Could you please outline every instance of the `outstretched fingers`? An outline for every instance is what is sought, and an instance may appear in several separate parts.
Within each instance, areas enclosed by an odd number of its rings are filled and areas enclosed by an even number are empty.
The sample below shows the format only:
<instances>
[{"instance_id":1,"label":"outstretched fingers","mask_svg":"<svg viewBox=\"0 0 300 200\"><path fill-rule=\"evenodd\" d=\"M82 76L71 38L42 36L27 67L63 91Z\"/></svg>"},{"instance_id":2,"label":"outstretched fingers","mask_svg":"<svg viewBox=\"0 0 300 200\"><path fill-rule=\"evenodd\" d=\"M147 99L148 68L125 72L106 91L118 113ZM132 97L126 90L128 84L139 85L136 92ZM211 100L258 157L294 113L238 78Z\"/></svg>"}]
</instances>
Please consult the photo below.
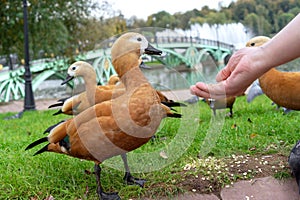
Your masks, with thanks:
<instances>
[{"instance_id":1,"label":"outstretched fingers","mask_svg":"<svg viewBox=\"0 0 300 200\"><path fill-rule=\"evenodd\" d=\"M199 82L192 86L190 88L191 93L198 96L206 98L213 98L218 99L225 98L226 96L225 85L224 87L223 81L215 84L206 84L202 82Z\"/></svg>"}]
</instances>

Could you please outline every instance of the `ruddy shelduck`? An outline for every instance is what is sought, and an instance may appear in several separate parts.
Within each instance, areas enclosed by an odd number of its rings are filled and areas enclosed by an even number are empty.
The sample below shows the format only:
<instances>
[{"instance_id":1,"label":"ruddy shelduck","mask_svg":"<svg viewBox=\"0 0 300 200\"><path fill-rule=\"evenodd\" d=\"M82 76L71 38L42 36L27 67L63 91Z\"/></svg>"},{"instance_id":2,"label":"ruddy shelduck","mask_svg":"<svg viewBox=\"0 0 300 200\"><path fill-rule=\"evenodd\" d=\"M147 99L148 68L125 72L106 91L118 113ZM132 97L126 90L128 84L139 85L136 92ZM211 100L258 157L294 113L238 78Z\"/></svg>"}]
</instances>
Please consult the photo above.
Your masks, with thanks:
<instances>
[{"instance_id":1,"label":"ruddy shelduck","mask_svg":"<svg viewBox=\"0 0 300 200\"><path fill-rule=\"evenodd\" d=\"M203 101L207 103L213 112L214 116L216 116L216 110L219 109L224 109L229 108L230 110L229 114L228 115L229 117L233 117L233 106L236 99L236 97L234 96L232 97L228 97L221 99L216 99L204 98Z\"/></svg>"},{"instance_id":2,"label":"ruddy shelduck","mask_svg":"<svg viewBox=\"0 0 300 200\"><path fill-rule=\"evenodd\" d=\"M99 165L105 160L117 155L122 155L139 147L148 142L150 138L154 135L162 120L166 115L167 106L163 106L156 91L151 85L140 70L138 61L142 53L160 55L162 52L152 47L143 35L136 33L126 33L117 39L113 45L111 52L113 65L122 83L124 84L126 91L123 95L95 105L85 110L76 116L56 126L47 137L38 140L30 144L25 150L29 149L43 142L49 143L35 154L38 154L47 151L64 154L78 158L95 161L95 170L97 185L97 192L100 199L120 199L117 193L105 193L102 188L101 184L100 175L101 169Z\"/></svg>"},{"instance_id":3,"label":"ruddy shelduck","mask_svg":"<svg viewBox=\"0 0 300 200\"><path fill-rule=\"evenodd\" d=\"M52 115L57 115L62 113L69 115L76 115L88 108L98 103L111 99L114 91L114 98L118 97L125 92L124 85L120 82L120 78L116 75L112 75L109 79L107 85L102 85L98 86L96 79L96 73L93 67L89 63L82 61L77 61L71 65L68 69L68 74L66 78L62 83L63 85L76 77L82 77L84 81L85 85L85 91L76 95L71 97L58 100L58 103L52 104L47 108L51 108L59 106L62 108ZM187 106L184 104L179 102L175 102L169 99L159 91L157 91L162 103L168 107L172 107ZM144 66L144 65L139 58L140 66ZM119 83L119 85L116 84Z\"/></svg>"},{"instance_id":4,"label":"ruddy shelduck","mask_svg":"<svg viewBox=\"0 0 300 200\"><path fill-rule=\"evenodd\" d=\"M60 110L53 115L56 115L61 113L71 115L76 115L88 108L98 103L111 99L113 90L114 90L114 95L117 96L122 94L125 92L124 87L117 88L116 84L120 81L118 75L112 75L109 79L107 85L99 86L97 84L96 77L96 73L92 65L86 62L82 61L77 61L71 65L68 69L67 75L66 79L61 83L64 84L76 77L82 77L84 81L85 91L74 96L67 98L58 100L59 102L55 104L49 106L49 108L60 106L62 106Z\"/></svg>"},{"instance_id":5,"label":"ruddy shelduck","mask_svg":"<svg viewBox=\"0 0 300 200\"><path fill-rule=\"evenodd\" d=\"M264 74L259 78L259 83L262 90L265 95L269 98L276 104L279 106L294 110L300 110L300 72L283 72L276 69L272 68ZM247 47L251 47L260 46L269 41L270 38L263 36L258 36L249 40L246 44Z\"/></svg>"}]
</instances>

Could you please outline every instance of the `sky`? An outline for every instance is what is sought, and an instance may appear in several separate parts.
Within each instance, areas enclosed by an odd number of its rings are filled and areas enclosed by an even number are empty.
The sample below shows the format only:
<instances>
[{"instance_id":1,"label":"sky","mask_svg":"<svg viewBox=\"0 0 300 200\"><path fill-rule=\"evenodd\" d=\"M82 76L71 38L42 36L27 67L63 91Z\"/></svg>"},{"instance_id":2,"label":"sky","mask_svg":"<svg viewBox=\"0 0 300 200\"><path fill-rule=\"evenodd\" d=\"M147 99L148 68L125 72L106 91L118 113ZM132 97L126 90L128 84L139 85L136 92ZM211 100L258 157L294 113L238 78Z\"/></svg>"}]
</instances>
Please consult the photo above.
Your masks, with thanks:
<instances>
[{"instance_id":1,"label":"sky","mask_svg":"<svg viewBox=\"0 0 300 200\"><path fill-rule=\"evenodd\" d=\"M122 14L123 14L125 18L129 18L134 15L138 18L146 20L149 15L156 13L163 10L172 14L176 12L183 12L197 8L195 9L201 10L202 7L206 5L214 9L219 9L219 3L224 7L229 5L233 1L237 0L107 0L112 6L114 10L120 10Z\"/></svg>"}]
</instances>

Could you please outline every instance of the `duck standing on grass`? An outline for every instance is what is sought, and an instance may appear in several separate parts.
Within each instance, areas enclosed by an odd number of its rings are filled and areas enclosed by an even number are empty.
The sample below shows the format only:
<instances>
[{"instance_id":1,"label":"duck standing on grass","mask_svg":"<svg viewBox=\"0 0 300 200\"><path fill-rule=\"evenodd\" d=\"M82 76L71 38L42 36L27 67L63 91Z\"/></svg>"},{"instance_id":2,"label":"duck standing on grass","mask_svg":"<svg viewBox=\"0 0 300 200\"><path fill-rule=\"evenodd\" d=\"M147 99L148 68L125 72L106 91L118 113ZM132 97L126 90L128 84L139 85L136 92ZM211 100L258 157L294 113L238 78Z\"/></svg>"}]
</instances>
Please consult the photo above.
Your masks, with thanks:
<instances>
[{"instance_id":1,"label":"duck standing on grass","mask_svg":"<svg viewBox=\"0 0 300 200\"><path fill-rule=\"evenodd\" d=\"M59 102L48 107L63 106L53 115L62 114L73 115L77 115L82 112L86 109L94 105L113 98L116 98L126 92L124 86L117 75L113 75L110 77L107 85L99 86L97 84L96 77L96 73L92 65L84 61L78 61L70 65L68 69L68 74L66 78L61 84L65 84L70 81L77 77L82 77L84 81L85 85L85 91L75 96L64 99L59 100ZM181 118L181 115L176 113L171 112L170 107L186 106L184 104L170 100L166 97L159 91L156 91L160 99L163 107L166 111L166 116L174 118ZM130 172L126 154L121 155L124 165L125 169L125 173L124 178L125 183L132 185L134 184L143 187L146 180L136 178L132 176ZM44 133L50 132L58 125L63 122L59 122L59 123L48 128ZM139 68L145 68L144 64L140 58L139 61ZM163 106L164 105L168 107Z\"/></svg>"},{"instance_id":2,"label":"duck standing on grass","mask_svg":"<svg viewBox=\"0 0 300 200\"><path fill-rule=\"evenodd\" d=\"M40 139L28 145L27 150L43 142L50 142L35 154L43 153L47 151L64 154L78 158L95 161L95 172L97 184L97 192L100 199L120 199L117 193L105 193L102 188L100 175L101 171L100 164L107 159L117 155L121 155L138 148L149 141L159 127L161 121L166 115L166 111L167 107L162 105L156 91L147 80L139 68L139 59L142 53L160 55L162 52L152 47L148 42L145 37L137 33L126 33L117 39L112 48L112 61L116 71L125 87L126 91L123 95L108 101L97 104L85 110L73 118L61 123L53 129L48 136Z\"/></svg>"},{"instance_id":3,"label":"duck standing on grass","mask_svg":"<svg viewBox=\"0 0 300 200\"><path fill-rule=\"evenodd\" d=\"M259 83L261 88L263 92L269 98L276 104L281 107L285 107L287 109L296 110L300 110L300 72L283 72L272 68L264 74L259 78ZM249 40L246 45L247 47L256 46L260 46L269 41L270 38L263 36L258 36Z\"/></svg>"},{"instance_id":4,"label":"duck standing on grass","mask_svg":"<svg viewBox=\"0 0 300 200\"><path fill-rule=\"evenodd\" d=\"M224 109L229 108L230 110L230 112L228 114L229 117L233 117L233 106L236 99L236 98L234 95L233 97L229 97L221 99L218 99L204 98L203 101L206 102L213 111L214 116L216 116L216 110L219 109Z\"/></svg>"},{"instance_id":5,"label":"duck standing on grass","mask_svg":"<svg viewBox=\"0 0 300 200\"><path fill-rule=\"evenodd\" d=\"M62 83L62 85L70 81L76 77L82 77L84 81L85 91L77 95L63 99L58 100L58 103L52 104L47 108L54 108L52 107L62 106L62 108L52 115L62 114L61 113L69 115L76 115L88 108L98 103L111 99L113 90L115 96L123 94L125 92L124 87L117 88L116 84L120 81L118 76L114 75L110 77L107 85L99 86L97 84L96 77L96 73L92 65L86 62L82 61L77 61L71 65L68 69L68 74L66 78Z\"/></svg>"},{"instance_id":6,"label":"duck standing on grass","mask_svg":"<svg viewBox=\"0 0 300 200\"><path fill-rule=\"evenodd\" d=\"M112 75L109 79L108 84L103 86L97 86L96 81L96 73L93 67L89 63L82 61L78 61L70 65L68 69L68 74L66 78L62 84L66 84L68 82L72 80L76 77L82 77L84 81L85 85L85 91L75 96L68 98L64 100L58 100L61 101L48 107L62 106L62 108L53 115L61 114L61 113L70 115L74 114L76 115L80 113L86 109L98 103L108 100L112 99L113 93L115 98L125 93L125 89L124 85L120 82L120 78L116 75ZM146 180L136 178L132 176L130 172L126 154L121 155L124 165L125 169L125 173L124 178L125 183L132 185L134 184L143 187ZM161 92L157 91L157 93L162 103L167 106L185 106L184 104L167 99ZM176 113L171 112L169 108L162 105L166 112L166 116L174 118L181 118L181 115ZM59 123L48 128L44 133L51 132L53 128L62 123L63 122L59 122ZM142 69L143 65L140 58L140 66ZM119 83L119 85L116 84Z\"/></svg>"},{"instance_id":7,"label":"duck standing on grass","mask_svg":"<svg viewBox=\"0 0 300 200\"><path fill-rule=\"evenodd\" d=\"M296 180L299 190L299 195L300 193L300 139L293 148L290 153L288 160L289 165L292 171L292 174L295 176Z\"/></svg>"},{"instance_id":8,"label":"duck standing on grass","mask_svg":"<svg viewBox=\"0 0 300 200\"><path fill-rule=\"evenodd\" d=\"M124 85L120 82L120 78L116 75L112 75L109 79L107 85L102 85L98 86L96 79L96 73L93 67L89 63L82 61L77 61L71 65L68 69L68 74L66 78L62 83L62 85L70 81L76 77L82 77L84 81L85 85L85 91L74 96L58 100L58 103L52 104L47 108L51 108L61 106L61 108L55 113L53 115L63 114L72 115L76 115L88 108L98 103L111 99L114 92L114 98L115 98L125 93ZM162 103L168 107L172 107L187 106L184 104L179 102L175 102L169 99L159 91L157 91ZM142 69L145 65L141 61L139 58L140 65L139 65ZM117 83L121 83L118 86Z\"/></svg>"}]
</instances>

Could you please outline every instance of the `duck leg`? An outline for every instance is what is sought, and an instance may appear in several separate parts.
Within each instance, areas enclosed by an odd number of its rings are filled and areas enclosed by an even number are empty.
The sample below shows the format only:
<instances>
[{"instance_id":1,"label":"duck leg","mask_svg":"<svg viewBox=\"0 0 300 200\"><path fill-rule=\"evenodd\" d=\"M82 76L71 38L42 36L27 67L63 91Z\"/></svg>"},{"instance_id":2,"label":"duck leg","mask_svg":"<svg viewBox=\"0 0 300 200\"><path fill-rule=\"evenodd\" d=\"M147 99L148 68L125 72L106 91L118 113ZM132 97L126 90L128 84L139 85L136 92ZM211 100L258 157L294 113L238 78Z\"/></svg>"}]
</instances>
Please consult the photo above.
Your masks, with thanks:
<instances>
[{"instance_id":1,"label":"duck leg","mask_svg":"<svg viewBox=\"0 0 300 200\"><path fill-rule=\"evenodd\" d=\"M215 118L216 116L216 109L213 108L213 112Z\"/></svg>"},{"instance_id":2,"label":"duck leg","mask_svg":"<svg viewBox=\"0 0 300 200\"><path fill-rule=\"evenodd\" d=\"M230 110L229 117L231 117L232 119L233 115L233 107L230 107Z\"/></svg>"},{"instance_id":3,"label":"duck leg","mask_svg":"<svg viewBox=\"0 0 300 200\"><path fill-rule=\"evenodd\" d=\"M94 168L96 177L97 185L97 192L100 200L121 200L121 199L118 194L117 192L111 193L107 193L103 192L103 189L101 185L100 175L101 173L101 169L99 165L100 164L95 164Z\"/></svg>"},{"instance_id":4,"label":"duck leg","mask_svg":"<svg viewBox=\"0 0 300 200\"><path fill-rule=\"evenodd\" d=\"M125 174L123 180L124 180L126 184L131 185L137 185L143 188L146 181L145 179L139 179L132 176L130 172L127 159L127 155L126 154L122 154L121 156L124 164L125 170Z\"/></svg>"}]
</instances>

